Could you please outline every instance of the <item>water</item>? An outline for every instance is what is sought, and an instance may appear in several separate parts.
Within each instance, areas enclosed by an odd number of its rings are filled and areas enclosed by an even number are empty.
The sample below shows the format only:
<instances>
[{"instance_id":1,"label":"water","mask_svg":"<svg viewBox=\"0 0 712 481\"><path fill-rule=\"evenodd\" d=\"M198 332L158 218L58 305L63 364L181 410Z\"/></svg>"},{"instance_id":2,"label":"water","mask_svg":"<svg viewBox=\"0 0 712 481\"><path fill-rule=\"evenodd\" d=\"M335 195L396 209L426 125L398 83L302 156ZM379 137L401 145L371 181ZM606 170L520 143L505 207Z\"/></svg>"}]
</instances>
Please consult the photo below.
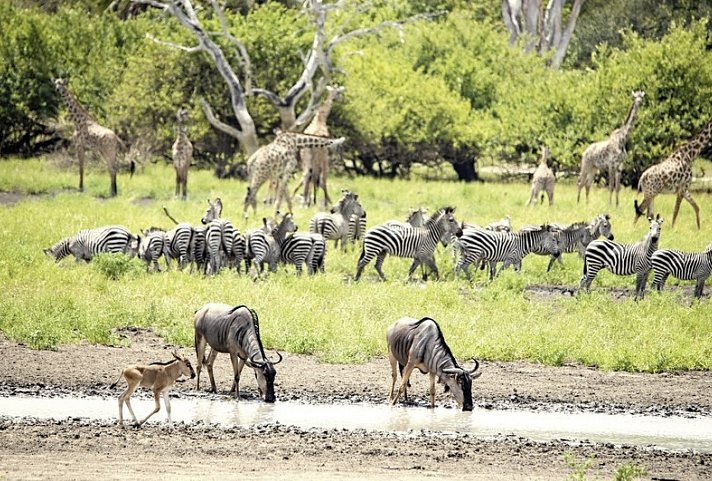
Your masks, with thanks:
<instances>
[{"instance_id":1,"label":"water","mask_svg":"<svg viewBox=\"0 0 712 481\"><path fill-rule=\"evenodd\" d=\"M274 404L244 401L236 402L230 398L223 400L193 399L171 399L173 421L186 423L200 421L227 426L243 426L276 423L307 429L314 428L362 429L386 432L404 432L425 430L447 433L467 433L482 437L501 435L514 435L539 441L558 440L583 440L652 447L669 450L693 449L702 452L712 453L712 417L691 418L587 413L534 412L517 410L489 410L477 409L469 413L453 409L361 404L340 404L314 405L291 402L278 402ZM15 417L31 417L47 419L64 419L68 417L78 417L99 420L118 419L118 403L117 399L63 397L53 398L15 397L0 397L0 414ZM140 419L153 409L153 400L132 399L134 411ZM153 416L149 422L164 422L167 416L162 401L161 411ZM128 410L124 409L125 419L131 419Z\"/></svg>"}]
</instances>

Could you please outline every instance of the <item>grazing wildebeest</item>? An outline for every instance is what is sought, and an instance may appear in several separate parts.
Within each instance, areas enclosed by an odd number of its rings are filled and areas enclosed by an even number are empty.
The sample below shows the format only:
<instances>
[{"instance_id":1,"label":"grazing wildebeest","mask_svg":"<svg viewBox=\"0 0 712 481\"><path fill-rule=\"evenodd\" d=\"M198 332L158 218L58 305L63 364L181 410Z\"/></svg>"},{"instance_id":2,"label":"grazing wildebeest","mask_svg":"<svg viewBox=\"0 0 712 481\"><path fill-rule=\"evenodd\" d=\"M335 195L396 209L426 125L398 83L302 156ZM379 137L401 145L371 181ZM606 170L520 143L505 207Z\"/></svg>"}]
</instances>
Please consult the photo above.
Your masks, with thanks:
<instances>
[{"instance_id":1,"label":"grazing wildebeest","mask_svg":"<svg viewBox=\"0 0 712 481\"><path fill-rule=\"evenodd\" d=\"M178 378L182 375L190 376L191 379L195 377L195 373L189 360L173 351L174 359L165 363L155 362L148 365L133 365L123 368L116 382L112 384L111 388L115 387L123 376L126 380L129 386L119 397L119 425L123 426L123 404L125 403L134 420L136 426L139 427L160 410L160 397L162 393L166 407L168 423L171 423L171 410L168 392ZM130 398L132 394L139 385L150 389L154 392L155 409L139 422L130 404Z\"/></svg>"},{"instance_id":2,"label":"grazing wildebeest","mask_svg":"<svg viewBox=\"0 0 712 481\"><path fill-rule=\"evenodd\" d=\"M430 375L430 406L435 407L435 378L446 385L446 391L450 390L463 411L471 411L473 407L471 394L472 380L480 376L479 363L475 360L474 369L467 370L460 367L445 341L439 326L435 320L425 317L419 320L408 317L403 317L392 324L387 330L387 339L392 375L392 384L390 394L391 404L395 404L402 394L407 400L407 389L410 375L415 368ZM394 397L394 392L397 376L397 366L400 370L402 378L400 388Z\"/></svg>"},{"instance_id":3,"label":"grazing wildebeest","mask_svg":"<svg viewBox=\"0 0 712 481\"><path fill-rule=\"evenodd\" d=\"M260 395L264 397L265 402L271 403L275 402L274 383L276 372L274 366L282 361L282 355L277 351L278 360L270 361L265 354L260 336L258 317L255 311L243 305L235 306L217 303L208 303L197 310L194 316L195 338L195 347L198 361L197 368L196 388L199 388L201 365L206 364L213 392L217 391L212 369L213 363L218 353L229 353L233 367L234 379L231 391L236 399L239 399L239 384L240 374L245 364L254 369ZM205 358L205 350L208 344L211 348L209 356Z\"/></svg>"}]
</instances>

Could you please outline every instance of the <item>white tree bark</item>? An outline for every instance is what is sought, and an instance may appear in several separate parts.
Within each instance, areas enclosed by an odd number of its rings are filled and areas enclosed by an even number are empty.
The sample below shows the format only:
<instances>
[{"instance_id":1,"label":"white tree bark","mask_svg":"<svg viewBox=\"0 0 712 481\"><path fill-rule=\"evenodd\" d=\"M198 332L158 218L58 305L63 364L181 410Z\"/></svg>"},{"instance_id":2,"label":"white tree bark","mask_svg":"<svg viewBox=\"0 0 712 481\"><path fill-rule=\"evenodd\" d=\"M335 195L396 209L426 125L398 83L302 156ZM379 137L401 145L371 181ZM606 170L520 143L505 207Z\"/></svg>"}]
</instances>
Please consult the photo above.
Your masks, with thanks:
<instances>
[{"instance_id":1,"label":"white tree bark","mask_svg":"<svg viewBox=\"0 0 712 481\"><path fill-rule=\"evenodd\" d=\"M565 0L548 0L546 8L542 12L542 0L502 0L502 8L504 23L510 33L510 45L515 43L520 38L525 39L524 49L528 53L536 48L541 55L553 50L550 66L554 68L560 68L569 45L582 6L585 0L574 0L567 21L566 29L562 30ZM519 27L523 22L524 28Z\"/></svg>"},{"instance_id":2,"label":"white tree bark","mask_svg":"<svg viewBox=\"0 0 712 481\"><path fill-rule=\"evenodd\" d=\"M248 156L259 148L254 121L246 106L245 97L249 95L262 95L272 104L279 114L282 131L302 131L309 123L314 115L331 76L332 69L331 56L336 46L355 37L374 34L386 28L401 29L404 23L433 17L430 15L415 16L403 21L385 21L374 27L347 31L348 19L336 30L337 34L327 41L325 30L327 16L330 11L344 8L345 0L326 5L320 0L305 1L303 8L312 16L314 27L314 36L310 50L305 59L301 75L283 96L266 89L252 87L252 67L248 53L243 44L228 31L223 12L216 0L210 2L221 23L222 34L236 49L244 79L244 87L220 47L202 27L190 0L131 0L136 3L149 5L163 10L171 14L197 38L198 46L187 47L156 41L189 52L204 51L210 56L228 87L234 115L240 128L234 127L216 118L210 105L203 99L201 105L208 120L213 127L237 139ZM296 105L307 92L311 94L306 108L297 116Z\"/></svg>"}]
</instances>

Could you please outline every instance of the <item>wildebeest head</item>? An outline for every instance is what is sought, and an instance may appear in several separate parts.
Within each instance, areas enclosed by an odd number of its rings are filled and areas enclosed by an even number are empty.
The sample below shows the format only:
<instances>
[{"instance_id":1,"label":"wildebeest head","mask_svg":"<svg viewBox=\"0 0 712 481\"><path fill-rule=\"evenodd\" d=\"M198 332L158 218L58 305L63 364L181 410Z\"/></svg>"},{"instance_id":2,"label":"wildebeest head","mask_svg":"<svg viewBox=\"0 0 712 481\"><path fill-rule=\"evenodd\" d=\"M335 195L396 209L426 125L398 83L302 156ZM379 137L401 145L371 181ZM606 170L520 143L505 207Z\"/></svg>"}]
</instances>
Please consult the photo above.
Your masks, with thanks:
<instances>
[{"instance_id":1,"label":"wildebeest head","mask_svg":"<svg viewBox=\"0 0 712 481\"><path fill-rule=\"evenodd\" d=\"M173 351L172 354L177 361L180 367L181 374L187 376L191 379L195 378L196 375L191 363L185 356L179 354L175 351Z\"/></svg>"},{"instance_id":2,"label":"wildebeest head","mask_svg":"<svg viewBox=\"0 0 712 481\"><path fill-rule=\"evenodd\" d=\"M274 382L276 375L275 365L282 361L282 355L277 351L278 359L275 361L271 361L265 357L265 361L257 361L255 357L247 361L246 364L254 370L255 376L258 386L258 391L267 403L274 403L276 399L274 391Z\"/></svg>"},{"instance_id":3,"label":"wildebeest head","mask_svg":"<svg viewBox=\"0 0 712 481\"><path fill-rule=\"evenodd\" d=\"M468 370L457 367L450 368L443 371L445 375L441 380L446 386L446 391L451 391L457 403L461 406L463 411L473 411L472 392L472 381L480 376L482 372L478 372L479 364L475 359L475 365L473 369Z\"/></svg>"}]
</instances>

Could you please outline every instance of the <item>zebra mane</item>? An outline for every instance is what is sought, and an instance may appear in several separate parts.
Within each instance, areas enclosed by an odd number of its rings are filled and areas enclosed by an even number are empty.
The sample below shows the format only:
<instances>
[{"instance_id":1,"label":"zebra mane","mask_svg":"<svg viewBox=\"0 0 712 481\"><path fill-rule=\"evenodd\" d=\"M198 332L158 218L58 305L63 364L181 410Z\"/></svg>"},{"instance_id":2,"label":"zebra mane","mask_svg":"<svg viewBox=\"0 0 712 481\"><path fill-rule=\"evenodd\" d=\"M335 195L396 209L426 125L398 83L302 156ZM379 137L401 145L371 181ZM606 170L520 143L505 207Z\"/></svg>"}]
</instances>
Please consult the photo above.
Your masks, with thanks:
<instances>
[{"instance_id":1,"label":"zebra mane","mask_svg":"<svg viewBox=\"0 0 712 481\"><path fill-rule=\"evenodd\" d=\"M159 227L152 226L147 229L143 230L146 235L153 232L164 232L165 234L165 229Z\"/></svg>"},{"instance_id":2,"label":"zebra mane","mask_svg":"<svg viewBox=\"0 0 712 481\"><path fill-rule=\"evenodd\" d=\"M572 232L588 226L594 224L592 223L590 224L586 222L575 222L563 229L563 232Z\"/></svg>"},{"instance_id":3,"label":"zebra mane","mask_svg":"<svg viewBox=\"0 0 712 481\"><path fill-rule=\"evenodd\" d=\"M455 208L453 207L448 206L439 209L432 214L425 224L432 223L430 224L437 222L440 218L441 216L445 214L454 212Z\"/></svg>"},{"instance_id":4,"label":"zebra mane","mask_svg":"<svg viewBox=\"0 0 712 481\"><path fill-rule=\"evenodd\" d=\"M448 356L453 360L454 366L461 369L457 362L456 357L452 354L451 350L445 340L439 325L435 320L430 317L426 316L417 321L414 325L412 329L419 327L423 322L428 321L432 321L435 325L437 329L438 335L438 340Z\"/></svg>"}]
</instances>

